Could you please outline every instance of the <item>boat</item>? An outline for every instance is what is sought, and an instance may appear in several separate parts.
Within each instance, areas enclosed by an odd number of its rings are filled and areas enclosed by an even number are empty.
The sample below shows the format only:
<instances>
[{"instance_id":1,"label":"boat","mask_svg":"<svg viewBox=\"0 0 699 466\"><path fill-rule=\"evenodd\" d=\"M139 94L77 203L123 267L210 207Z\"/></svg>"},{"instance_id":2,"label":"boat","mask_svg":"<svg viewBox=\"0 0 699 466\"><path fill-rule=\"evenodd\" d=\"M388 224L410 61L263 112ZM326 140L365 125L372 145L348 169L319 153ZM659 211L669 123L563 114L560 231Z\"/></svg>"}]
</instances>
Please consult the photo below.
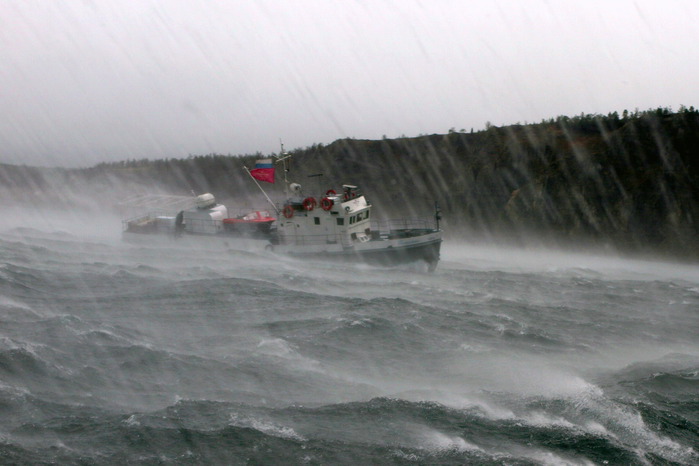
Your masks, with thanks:
<instances>
[{"instance_id":1,"label":"boat","mask_svg":"<svg viewBox=\"0 0 699 466\"><path fill-rule=\"evenodd\" d=\"M336 259L368 263L372 265L389 266L418 262L425 262L430 272L435 270L439 261L442 238L442 231L439 227L440 211L436 203L434 220L416 219L389 220L381 222L373 221L372 206L360 189L354 185L343 185L340 193L331 188L321 196L304 196L302 187L297 183L291 183L288 191L292 192L285 202L278 217L276 233L271 239L267 249L277 253L302 258L325 259Z\"/></svg>"},{"instance_id":2,"label":"boat","mask_svg":"<svg viewBox=\"0 0 699 466\"><path fill-rule=\"evenodd\" d=\"M123 237L165 234L176 239L187 237L196 238L202 244L201 237L226 239L241 238L265 241L264 249L276 253L300 258L341 260L367 263L372 265L389 266L419 262L426 263L429 271L434 271L438 265L443 233L439 226L440 210L436 203L433 219L407 219L376 221L369 200L357 186L346 184L338 191L330 189L320 195L305 195L301 184L287 182L288 169L286 162L291 157L283 152L278 157L258 161L254 170L245 169L260 189L275 212L276 217L266 210L252 210L230 217L227 207L218 203L210 192L197 196L190 207L175 213L154 212L123 221ZM285 162L284 176L285 200L281 205L273 202L257 181L275 182L274 163ZM205 245L213 242L204 240Z\"/></svg>"},{"instance_id":3,"label":"boat","mask_svg":"<svg viewBox=\"0 0 699 466\"><path fill-rule=\"evenodd\" d=\"M255 210L243 215L235 216L237 217L223 219L224 230L233 233L238 233L244 236L257 236L264 237L271 236L273 232L272 228L276 219L271 215L269 211L263 210Z\"/></svg>"},{"instance_id":4,"label":"boat","mask_svg":"<svg viewBox=\"0 0 699 466\"><path fill-rule=\"evenodd\" d=\"M266 240L270 239L274 232L273 224L277 219L266 210L246 210L230 218L228 208L224 205L217 202L215 197L210 193L204 193L192 199L190 207L175 212L153 211L123 220L123 237L130 238L134 235L167 235L177 238L184 236L212 236L226 238L233 238L240 237Z\"/></svg>"}]
</instances>

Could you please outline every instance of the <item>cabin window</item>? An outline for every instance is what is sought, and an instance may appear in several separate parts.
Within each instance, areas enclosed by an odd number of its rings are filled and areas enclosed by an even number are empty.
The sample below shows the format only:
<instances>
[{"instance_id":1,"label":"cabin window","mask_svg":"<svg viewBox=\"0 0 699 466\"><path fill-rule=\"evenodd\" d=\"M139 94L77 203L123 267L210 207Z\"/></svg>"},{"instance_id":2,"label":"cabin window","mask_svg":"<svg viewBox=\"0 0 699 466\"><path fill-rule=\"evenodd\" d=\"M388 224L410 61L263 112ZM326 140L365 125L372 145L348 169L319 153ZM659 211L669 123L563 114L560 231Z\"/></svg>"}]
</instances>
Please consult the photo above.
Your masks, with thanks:
<instances>
[{"instance_id":1,"label":"cabin window","mask_svg":"<svg viewBox=\"0 0 699 466\"><path fill-rule=\"evenodd\" d=\"M316 225L320 225L320 218L318 217L314 217L314 224Z\"/></svg>"},{"instance_id":2,"label":"cabin window","mask_svg":"<svg viewBox=\"0 0 699 466\"><path fill-rule=\"evenodd\" d=\"M362 213L359 213L357 216L356 222L357 220L357 222L362 220L363 216L362 218Z\"/></svg>"},{"instance_id":3,"label":"cabin window","mask_svg":"<svg viewBox=\"0 0 699 466\"><path fill-rule=\"evenodd\" d=\"M343 226L344 224L344 218L341 217L336 219L337 221L337 225L339 226Z\"/></svg>"},{"instance_id":4,"label":"cabin window","mask_svg":"<svg viewBox=\"0 0 699 466\"><path fill-rule=\"evenodd\" d=\"M365 218L367 219L369 218L369 214L370 212L368 209L365 213Z\"/></svg>"}]
</instances>

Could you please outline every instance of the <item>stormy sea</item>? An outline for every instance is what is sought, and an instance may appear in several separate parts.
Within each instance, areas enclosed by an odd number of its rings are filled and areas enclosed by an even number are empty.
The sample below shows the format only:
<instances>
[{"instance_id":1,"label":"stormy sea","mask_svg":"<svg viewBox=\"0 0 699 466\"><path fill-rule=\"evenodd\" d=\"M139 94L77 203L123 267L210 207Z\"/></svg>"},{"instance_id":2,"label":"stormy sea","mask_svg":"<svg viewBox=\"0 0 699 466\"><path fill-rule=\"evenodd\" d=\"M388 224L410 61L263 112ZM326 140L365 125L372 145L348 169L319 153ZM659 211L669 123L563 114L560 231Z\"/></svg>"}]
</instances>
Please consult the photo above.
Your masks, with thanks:
<instances>
[{"instance_id":1,"label":"stormy sea","mask_svg":"<svg viewBox=\"0 0 699 466\"><path fill-rule=\"evenodd\" d=\"M431 275L418 265L391 269L352 264L293 260L257 248L230 243L186 245L169 238L140 242L122 241L118 219L95 221L47 212L29 221L4 216L0 236L0 464L557 464L699 464L699 266L618 257L612 254L505 248L445 240L440 265Z\"/></svg>"}]
</instances>

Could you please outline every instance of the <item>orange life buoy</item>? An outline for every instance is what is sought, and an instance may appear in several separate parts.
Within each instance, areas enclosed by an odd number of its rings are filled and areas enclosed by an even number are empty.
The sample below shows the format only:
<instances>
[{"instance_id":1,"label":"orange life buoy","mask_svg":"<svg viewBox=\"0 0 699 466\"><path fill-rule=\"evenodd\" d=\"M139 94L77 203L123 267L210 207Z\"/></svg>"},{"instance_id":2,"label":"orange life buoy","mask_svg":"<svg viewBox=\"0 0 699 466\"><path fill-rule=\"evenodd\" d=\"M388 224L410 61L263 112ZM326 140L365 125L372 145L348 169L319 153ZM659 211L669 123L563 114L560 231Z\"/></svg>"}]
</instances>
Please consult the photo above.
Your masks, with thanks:
<instances>
[{"instance_id":1,"label":"orange life buoy","mask_svg":"<svg viewBox=\"0 0 699 466\"><path fill-rule=\"evenodd\" d=\"M283 209L283 211L282 211L285 218L289 219L293 217L294 215L294 210L292 206L290 205L286 205Z\"/></svg>"},{"instance_id":2,"label":"orange life buoy","mask_svg":"<svg viewBox=\"0 0 699 466\"><path fill-rule=\"evenodd\" d=\"M307 197L303 202L303 206L306 211L311 211L315 208L317 204L315 198L311 197Z\"/></svg>"},{"instance_id":3,"label":"orange life buoy","mask_svg":"<svg viewBox=\"0 0 699 466\"><path fill-rule=\"evenodd\" d=\"M334 204L333 200L327 197L325 197L321 200L320 205L323 210L327 211L331 210Z\"/></svg>"},{"instance_id":4,"label":"orange life buoy","mask_svg":"<svg viewBox=\"0 0 699 466\"><path fill-rule=\"evenodd\" d=\"M326 193L325 192L326 196L332 195L336 195L337 194L335 190L333 189L329 189Z\"/></svg>"}]
</instances>

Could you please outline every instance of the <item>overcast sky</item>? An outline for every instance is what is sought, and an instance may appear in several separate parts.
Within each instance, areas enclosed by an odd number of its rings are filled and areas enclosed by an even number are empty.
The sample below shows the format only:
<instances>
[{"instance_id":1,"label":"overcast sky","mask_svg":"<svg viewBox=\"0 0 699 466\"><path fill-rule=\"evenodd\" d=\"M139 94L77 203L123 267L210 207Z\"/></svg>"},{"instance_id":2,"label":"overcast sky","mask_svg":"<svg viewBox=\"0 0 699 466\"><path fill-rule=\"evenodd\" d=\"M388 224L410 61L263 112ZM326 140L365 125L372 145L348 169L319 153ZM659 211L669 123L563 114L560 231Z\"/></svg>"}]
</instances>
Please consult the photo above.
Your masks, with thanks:
<instances>
[{"instance_id":1,"label":"overcast sky","mask_svg":"<svg viewBox=\"0 0 699 466\"><path fill-rule=\"evenodd\" d=\"M185 157L190 154L278 152L280 139L288 150L347 137L374 139L447 132L450 128L482 130L487 122L497 125L530 122L561 115L699 105L699 1L645 0L483 0L275 0L158 0L0 0L0 162L58 166L90 166L99 162L139 158Z\"/></svg>"}]
</instances>

